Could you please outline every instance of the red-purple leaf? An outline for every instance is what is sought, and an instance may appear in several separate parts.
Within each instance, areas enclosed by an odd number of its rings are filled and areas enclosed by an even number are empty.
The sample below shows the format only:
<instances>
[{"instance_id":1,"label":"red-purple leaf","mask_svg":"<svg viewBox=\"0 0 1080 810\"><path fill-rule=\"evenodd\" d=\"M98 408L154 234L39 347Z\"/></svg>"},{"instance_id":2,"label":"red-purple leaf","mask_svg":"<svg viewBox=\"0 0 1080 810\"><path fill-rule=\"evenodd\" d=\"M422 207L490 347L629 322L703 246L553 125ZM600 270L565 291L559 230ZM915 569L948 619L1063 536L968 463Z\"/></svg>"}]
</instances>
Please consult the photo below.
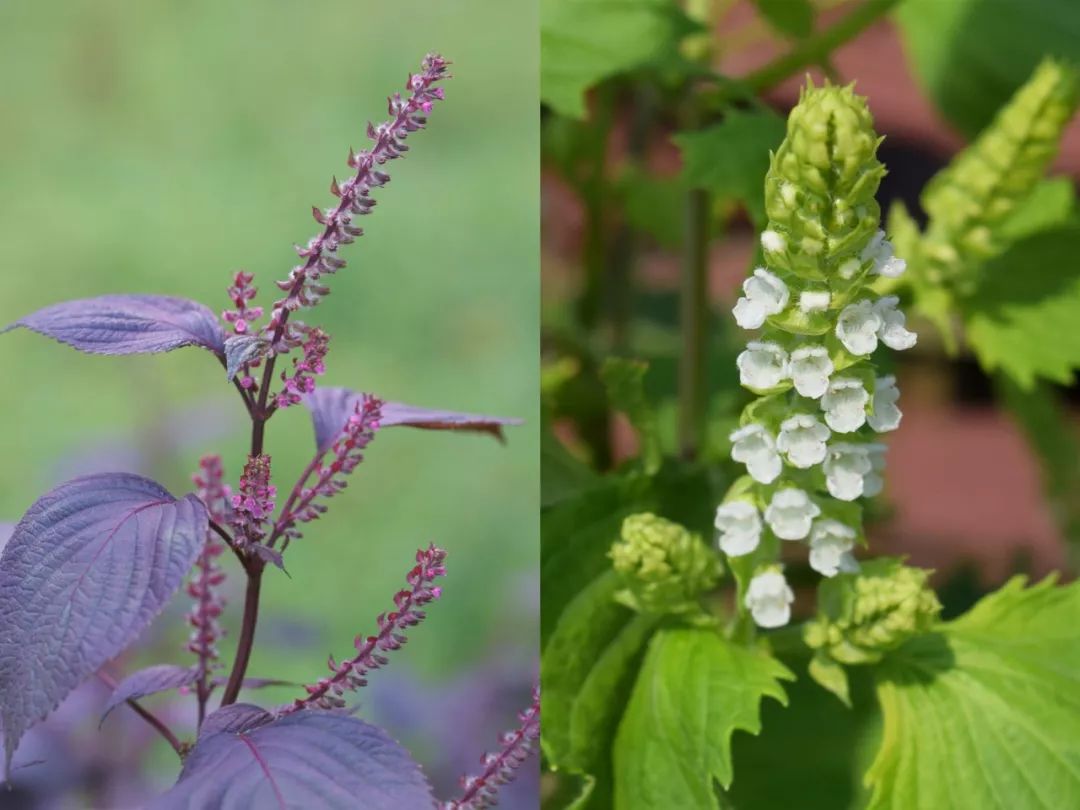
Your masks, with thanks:
<instances>
[{"instance_id":1,"label":"red-purple leaf","mask_svg":"<svg viewBox=\"0 0 1080 810\"><path fill-rule=\"evenodd\" d=\"M107 473L72 479L40 498L18 523L0 558L0 711L8 764L24 731L47 715L77 684L131 644L152 621L181 584L204 544L209 524L206 509L194 494L178 500L155 482L131 474Z\"/></svg>"},{"instance_id":2,"label":"red-purple leaf","mask_svg":"<svg viewBox=\"0 0 1080 810\"><path fill-rule=\"evenodd\" d=\"M461 431L488 433L500 441L504 441L503 426L520 425L522 420L428 409L394 402L383 402L380 427L405 426L423 429ZM305 404L312 413L317 447L321 450L328 448L339 434L363 395L347 388L321 387L305 398Z\"/></svg>"},{"instance_id":3,"label":"red-purple leaf","mask_svg":"<svg viewBox=\"0 0 1080 810\"><path fill-rule=\"evenodd\" d=\"M147 667L132 674L119 683L110 696L102 713L100 723L104 720L113 709L130 699L136 699L150 695L194 684L198 679L198 668L165 664Z\"/></svg>"},{"instance_id":4,"label":"red-purple leaf","mask_svg":"<svg viewBox=\"0 0 1080 810\"><path fill-rule=\"evenodd\" d=\"M224 352L225 335L214 313L199 303L183 298L152 295L106 295L51 305L18 320L3 329L0 334L20 326L50 337L84 352L103 355L120 355L163 352L191 345L200 346L220 355Z\"/></svg>"},{"instance_id":5,"label":"red-purple leaf","mask_svg":"<svg viewBox=\"0 0 1080 810\"><path fill-rule=\"evenodd\" d=\"M266 710L252 704L240 703L234 703L220 708L206 717L200 732L200 737L221 732L238 733L252 730L273 721L274 716Z\"/></svg>"},{"instance_id":6,"label":"red-purple leaf","mask_svg":"<svg viewBox=\"0 0 1080 810\"><path fill-rule=\"evenodd\" d=\"M260 359L266 355L270 345L269 341L257 335L234 335L227 338L224 343L224 351L226 363L227 380L231 382L236 376L244 365Z\"/></svg>"},{"instance_id":7,"label":"red-purple leaf","mask_svg":"<svg viewBox=\"0 0 1080 810\"><path fill-rule=\"evenodd\" d=\"M349 715L318 711L302 711L240 733L220 732L202 735L187 758L176 786L148 806L150 810L192 810L199 807L231 810L429 810L436 802L419 767L406 751L381 730Z\"/></svg>"}]
</instances>

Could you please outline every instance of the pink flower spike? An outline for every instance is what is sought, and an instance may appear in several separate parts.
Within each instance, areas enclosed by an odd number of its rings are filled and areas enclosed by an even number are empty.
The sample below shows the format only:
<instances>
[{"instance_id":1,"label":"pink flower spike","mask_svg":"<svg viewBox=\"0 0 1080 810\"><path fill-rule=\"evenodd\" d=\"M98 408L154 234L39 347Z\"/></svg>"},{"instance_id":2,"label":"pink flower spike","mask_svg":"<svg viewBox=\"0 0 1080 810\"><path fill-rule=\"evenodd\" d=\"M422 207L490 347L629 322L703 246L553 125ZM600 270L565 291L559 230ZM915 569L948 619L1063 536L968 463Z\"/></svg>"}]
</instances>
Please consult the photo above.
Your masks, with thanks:
<instances>
[{"instance_id":1,"label":"pink flower spike","mask_svg":"<svg viewBox=\"0 0 1080 810\"><path fill-rule=\"evenodd\" d=\"M227 323L232 324L234 332L239 335L248 333L253 322L262 317L263 311L262 307L251 307L247 304L256 297L257 289L252 283L254 278L253 274L241 271L235 274L232 285L227 291L235 309L223 311L222 317Z\"/></svg>"},{"instance_id":2,"label":"pink flower spike","mask_svg":"<svg viewBox=\"0 0 1080 810\"><path fill-rule=\"evenodd\" d=\"M344 707L345 701L342 696L345 691L354 691L366 685L368 673L387 664L389 659L379 653L398 649L406 643L405 629L417 625L425 616L419 608L437 599L437 589L430 586L433 580L446 574L444 563L447 552L431 544L427 549L418 549L416 566L408 573L407 580L411 587L396 594L393 601L398 610L377 616L378 634L371 636L359 636L353 641L357 654L339 664L331 655L328 664L332 674L316 683L304 687L306 694L278 712L282 716L307 708L333 709Z\"/></svg>"},{"instance_id":3,"label":"pink flower spike","mask_svg":"<svg viewBox=\"0 0 1080 810\"><path fill-rule=\"evenodd\" d=\"M287 372L282 372L281 377L283 388L275 397L275 402L278 408L286 408L301 402L303 395L312 393L316 388L315 378L325 373L325 358L328 349L329 337L321 328L295 325L297 330L305 332L306 338L302 345L302 357L293 359L293 371L291 375Z\"/></svg>"},{"instance_id":4,"label":"pink flower spike","mask_svg":"<svg viewBox=\"0 0 1080 810\"><path fill-rule=\"evenodd\" d=\"M192 576L185 591L195 601L186 618L192 629L186 648L197 657L198 678L195 685L195 691L199 704L199 717L201 721L211 689L210 674L220 666L217 642L226 634L218 621L227 603L217 590L225 580L225 573L215 560L225 551L225 546L214 531L210 529L202 552L197 559ZM197 494L206 506L211 520L219 524L225 523L230 489L225 483L220 455L204 456L199 463L200 471L193 476Z\"/></svg>"},{"instance_id":5,"label":"pink flower spike","mask_svg":"<svg viewBox=\"0 0 1080 810\"><path fill-rule=\"evenodd\" d=\"M300 308L313 307L330 291L321 281L321 276L332 274L345 266L345 261L336 255L339 246L352 243L363 231L352 224L354 217L369 214L376 201L370 197L372 190L389 182L389 175L377 168L404 155L408 148L405 142L408 135L424 128L427 122L426 115L443 95L436 83L448 77L448 62L434 53L424 59L420 73L409 77L406 87L410 94L406 99L397 93L388 100L389 120L377 125L369 124L367 134L372 143L371 147L358 153L350 151L347 163L355 174L344 182L332 181L331 192L339 200L335 206L325 209L313 208L312 215L323 230L304 246L297 246L297 253L303 261L292 269L287 279L277 282L277 286L287 294L274 303L269 322L262 331L270 342L272 351L282 355L303 343L303 336L287 329L287 323L292 312Z\"/></svg>"},{"instance_id":6,"label":"pink flower spike","mask_svg":"<svg viewBox=\"0 0 1080 810\"><path fill-rule=\"evenodd\" d=\"M241 546L259 542L266 536L270 517L275 509L276 487L270 484L271 460L269 455L249 456L240 480L238 493L232 496L232 525L236 530L236 543Z\"/></svg>"},{"instance_id":7,"label":"pink flower spike","mask_svg":"<svg viewBox=\"0 0 1080 810\"><path fill-rule=\"evenodd\" d=\"M441 804L441 810L479 810L497 805L498 788L514 780L518 768L532 755L540 733L540 689L538 684L534 687L531 705L519 714L519 727L500 736L501 750L495 754L485 754L481 759L483 769L479 774L463 776L460 781L464 794L458 799Z\"/></svg>"}]
</instances>

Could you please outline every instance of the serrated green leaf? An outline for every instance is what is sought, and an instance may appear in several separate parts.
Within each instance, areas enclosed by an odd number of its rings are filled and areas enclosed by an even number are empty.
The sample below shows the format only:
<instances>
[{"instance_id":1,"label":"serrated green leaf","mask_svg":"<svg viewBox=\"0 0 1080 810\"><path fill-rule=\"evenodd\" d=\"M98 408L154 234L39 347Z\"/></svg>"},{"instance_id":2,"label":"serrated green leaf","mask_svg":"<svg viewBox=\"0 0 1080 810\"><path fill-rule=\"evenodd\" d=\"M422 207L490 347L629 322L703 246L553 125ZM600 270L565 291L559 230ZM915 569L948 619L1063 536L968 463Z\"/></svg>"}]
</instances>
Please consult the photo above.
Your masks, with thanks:
<instances>
[{"instance_id":1,"label":"serrated green leaf","mask_svg":"<svg viewBox=\"0 0 1080 810\"><path fill-rule=\"evenodd\" d=\"M763 179L769 167L769 151L776 148L784 139L785 127L784 120L774 113L766 111L744 111L732 110L721 124L703 130L678 134L673 139L683 152L683 183L707 189L721 200L736 200L745 205L756 226L763 229L766 222L763 197Z\"/></svg>"},{"instance_id":2,"label":"serrated green leaf","mask_svg":"<svg viewBox=\"0 0 1080 810\"><path fill-rule=\"evenodd\" d=\"M605 360L601 368L600 375L613 407L628 417L637 434L640 444L640 456L645 471L651 475L659 469L663 456L656 414L645 393L645 378L649 365L641 361L612 357Z\"/></svg>"},{"instance_id":3,"label":"serrated green leaf","mask_svg":"<svg viewBox=\"0 0 1080 810\"><path fill-rule=\"evenodd\" d=\"M1076 0L1026 0L1022 2L988 2L984 0L906 0L899 4L895 14L904 39L905 49L920 82L943 116L967 136L972 137L988 124L996 112L1028 77L1035 66L1047 53L1080 63L1080 16L1076 12Z\"/></svg>"},{"instance_id":4,"label":"serrated green leaf","mask_svg":"<svg viewBox=\"0 0 1080 810\"><path fill-rule=\"evenodd\" d=\"M554 768L594 774L610 744L621 705L628 688L629 665L642 647L658 618L638 615L614 601L620 580L612 570L596 579L573 599L563 612L543 652L541 664L543 730L542 743L545 754Z\"/></svg>"},{"instance_id":5,"label":"serrated green leaf","mask_svg":"<svg viewBox=\"0 0 1080 810\"><path fill-rule=\"evenodd\" d=\"M639 66L671 49L679 36L687 30L687 23L673 0L541 0L541 100L563 115L581 119L585 114L584 93L601 80Z\"/></svg>"},{"instance_id":6,"label":"serrated green leaf","mask_svg":"<svg viewBox=\"0 0 1080 810\"><path fill-rule=\"evenodd\" d=\"M572 455L560 441L553 436L546 428L541 434L541 504L546 507L568 499L599 484L601 479L595 472Z\"/></svg>"},{"instance_id":7,"label":"serrated green leaf","mask_svg":"<svg viewBox=\"0 0 1080 810\"><path fill-rule=\"evenodd\" d=\"M982 366L989 371L1001 369L1025 389L1030 389L1038 377L1067 385L1072 382L1074 370L1080 366L1080 330L1076 327L1080 312L1080 227L1068 227L1043 232L1017 243L984 266L978 288L963 304L968 339Z\"/></svg>"},{"instance_id":8,"label":"serrated green leaf","mask_svg":"<svg viewBox=\"0 0 1080 810\"><path fill-rule=\"evenodd\" d=\"M615 742L615 810L671 810L675 808L719 808L716 783L726 787L732 783L731 740L734 731L760 732L760 704L765 696L786 703L786 695L780 681L794 677L780 662L760 650L735 645L707 629L669 629L654 634Z\"/></svg>"},{"instance_id":9,"label":"serrated green leaf","mask_svg":"<svg viewBox=\"0 0 1080 810\"><path fill-rule=\"evenodd\" d=\"M783 34L796 38L802 38L808 36L812 31L814 19L814 9L809 0L753 0L758 10L774 29Z\"/></svg>"},{"instance_id":10,"label":"serrated green leaf","mask_svg":"<svg viewBox=\"0 0 1080 810\"><path fill-rule=\"evenodd\" d=\"M916 638L888 656L878 672L878 697L885 717L881 747L865 778L873 790L869 810L906 810L916 807L982 810L1057 809L1080 805L1080 585L1055 587L1052 577L1028 589L1018 576L997 592L981 600L969 613L931 633Z\"/></svg>"}]
</instances>

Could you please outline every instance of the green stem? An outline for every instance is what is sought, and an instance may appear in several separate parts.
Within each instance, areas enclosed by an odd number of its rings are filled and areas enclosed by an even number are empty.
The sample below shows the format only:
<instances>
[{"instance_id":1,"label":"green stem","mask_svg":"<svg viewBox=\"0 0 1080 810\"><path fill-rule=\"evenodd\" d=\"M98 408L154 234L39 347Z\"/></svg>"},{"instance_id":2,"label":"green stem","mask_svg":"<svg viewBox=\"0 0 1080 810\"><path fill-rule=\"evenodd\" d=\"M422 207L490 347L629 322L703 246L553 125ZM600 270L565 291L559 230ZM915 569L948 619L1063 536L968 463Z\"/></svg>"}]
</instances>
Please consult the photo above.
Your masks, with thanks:
<instances>
[{"instance_id":1,"label":"green stem","mask_svg":"<svg viewBox=\"0 0 1080 810\"><path fill-rule=\"evenodd\" d=\"M705 97L708 105L713 108L724 108L736 97L756 95L771 89L800 69L823 63L839 47L855 37L895 6L900 0L868 0L831 27L802 40L790 51L740 80L728 80L712 94Z\"/></svg>"},{"instance_id":2,"label":"green stem","mask_svg":"<svg viewBox=\"0 0 1080 810\"><path fill-rule=\"evenodd\" d=\"M680 317L682 350L679 365L679 445L681 455L688 460L695 459L704 441L708 304L707 291L710 197L704 189L692 189L686 195L686 241L684 251L680 300Z\"/></svg>"}]
</instances>

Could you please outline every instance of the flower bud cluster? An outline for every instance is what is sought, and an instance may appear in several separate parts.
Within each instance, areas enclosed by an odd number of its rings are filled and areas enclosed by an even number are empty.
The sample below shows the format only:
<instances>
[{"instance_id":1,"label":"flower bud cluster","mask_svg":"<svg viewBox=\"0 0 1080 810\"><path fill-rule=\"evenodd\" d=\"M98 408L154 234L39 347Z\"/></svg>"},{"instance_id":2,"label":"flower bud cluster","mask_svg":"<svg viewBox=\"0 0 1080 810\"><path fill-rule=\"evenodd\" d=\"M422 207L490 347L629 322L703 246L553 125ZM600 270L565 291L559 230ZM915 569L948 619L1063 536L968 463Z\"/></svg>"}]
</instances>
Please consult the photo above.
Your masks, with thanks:
<instances>
[{"instance_id":1,"label":"flower bud cluster","mask_svg":"<svg viewBox=\"0 0 1080 810\"><path fill-rule=\"evenodd\" d=\"M281 377L283 388L275 397L275 402L278 409L301 403L303 395L312 393L316 388L315 377L325 373L325 358L328 349L329 337L321 328L302 326L297 329L306 336L302 346L302 356L293 358L293 373L282 372Z\"/></svg>"},{"instance_id":2,"label":"flower bud cluster","mask_svg":"<svg viewBox=\"0 0 1080 810\"><path fill-rule=\"evenodd\" d=\"M274 352L284 353L304 342L304 332L288 322L291 313L298 309L315 306L329 291L321 277L336 272L346 264L337 254L338 248L355 240L363 231L353 224L353 218L369 214L375 204L370 191L386 184L390 177L381 167L391 160L402 157L408 149L405 140L409 134L424 128L435 101L443 99L443 91L436 83L448 77L448 62L437 55L426 56L419 74L410 75L406 85L407 97L395 94L388 99L389 120L377 125L369 123L367 133L372 145L369 149L349 154L348 165L355 173L342 184L335 179L331 182L330 191L339 200L337 204L324 210L313 207L313 217L324 229L304 246L296 249L302 262L293 268L288 278L276 284L286 295L274 303L268 325L264 329Z\"/></svg>"},{"instance_id":3,"label":"flower bud cluster","mask_svg":"<svg viewBox=\"0 0 1080 810\"><path fill-rule=\"evenodd\" d=\"M701 594L714 586L721 573L719 560L698 535L692 534L682 526L649 513L630 515L623 521L620 537L612 546L609 555L624 587L618 595L619 600L635 610L648 613L687 613L699 609L698 600Z\"/></svg>"},{"instance_id":4,"label":"flower bud cluster","mask_svg":"<svg viewBox=\"0 0 1080 810\"><path fill-rule=\"evenodd\" d=\"M196 561L193 578L188 582L186 592L195 601L186 618L192 629L186 649L197 656L200 679L200 689L206 689L205 676L216 667L219 654L217 642L225 633L218 620L226 604L218 589L227 577L215 560L225 551L225 546L211 529L202 551ZM207 508L211 520L219 524L224 524L230 491L224 480L221 456L204 456L199 463L200 471L192 477L197 494Z\"/></svg>"},{"instance_id":5,"label":"flower bud cluster","mask_svg":"<svg viewBox=\"0 0 1080 810\"><path fill-rule=\"evenodd\" d=\"M858 575L841 577L822 583L819 595L819 615L804 627L804 640L811 649L824 651L832 660L844 664L861 664L878 662L889 650L894 649L913 636L926 632L937 620L942 606L928 585L929 571L906 566L894 559L880 558L865 564Z\"/></svg>"},{"instance_id":6,"label":"flower bud cluster","mask_svg":"<svg viewBox=\"0 0 1080 810\"><path fill-rule=\"evenodd\" d=\"M531 705L518 714L519 724L517 729L503 733L500 738L500 750L496 753L486 753L481 760L483 769L480 774L463 776L459 781L464 794L458 799L442 803L439 810L479 810L497 805L499 787L513 781L517 771L533 752L540 735L540 688L538 684L533 690Z\"/></svg>"},{"instance_id":7,"label":"flower bud cluster","mask_svg":"<svg viewBox=\"0 0 1080 810\"><path fill-rule=\"evenodd\" d=\"M284 537L286 543L301 536L296 524L313 521L326 511L327 507L317 502L319 498L330 498L347 488L347 477L363 461L364 451L373 439L379 427L383 402L376 397L365 394L357 404L355 410L328 451L330 461L325 461L323 456L318 456L287 501L274 528L273 538Z\"/></svg>"},{"instance_id":8,"label":"flower bud cluster","mask_svg":"<svg viewBox=\"0 0 1080 810\"><path fill-rule=\"evenodd\" d=\"M787 137L772 158L766 181L766 206L771 222L760 238L767 266L758 268L743 284L743 294L734 307L735 320L744 329L761 330L736 360L742 385L760 396L744 410L740 427L731 434L732 459L746 465L749 481L734 488L715 515L720 547L731 558L756 552L765 537L808 544L810 565L827 578L857 567L852 551L862 533L860 512L853 502L881 491L885 447L874 437L897 428L901 418L895 377L877 374L871 355L882 345L894 350L910 349L916 341L894 296L876 297L869 286L876 276L897 277L906 269L879 228L880 210L874 196L885 169L875 156L879 140L864 100L847 87L806 88L788 121ZM746 606L763 627L787 623L792 594L773 560L765 559L745 595Z\"/></svg>"},{"instance_id":9,"label":"flower bud cluster","mask_svg":"<svg viewBox=\"0 0 1080 810\"><path fill-rule=\"evenodd\" d=\"M225 310L222 314L222 318L228 323L232 325L235 334L242 335L249 333L253 322L263 316L263 308L258 306L249 306L250 302L257 296L257 289L253 284L254 275L243 271L239 271L234 275L233 284L226 290L234 306L233 310Z\"/></svg>"},{"instance_id":10,"label":"flower bud cluster","mask_svg":"<svg viewBox=\"0 0 1080 810\"><path fill-rule=\"evenodd\" d=\"M271 477L271 457L267 455L249 456L243 470L237 493L232 496L232 524L236 531L236 542L241 546L261 542L268 532L270 518L275 508L276 487L270 483Z\"/></svg>"},{"instance_id":11,"label":"flower bud cluster","mask_svg":"<svg viewBox=\"0 0 1080 810\"><path fill-rule=\"evenodd\" d=\"M370 637L358 636L354 643L356 655L341 663L330 657L327 664L332 674L316 683L305 687L308 696L296 700L280 714L286 714L306 708L336 709L345 706L343 696L346 691L356 690L366 685L368 672L388 664L385 653L399 649L407 642L405 631L421 622L426 616L423 606L441 597L441 588L433 584L436 579L446 575L445 563L446 551L431 545L426 549L417 550L416 564L407 575L408 588L395 593L393 611L379 615L377 619L378 632Z\"/></svg>"}]
</instances>

